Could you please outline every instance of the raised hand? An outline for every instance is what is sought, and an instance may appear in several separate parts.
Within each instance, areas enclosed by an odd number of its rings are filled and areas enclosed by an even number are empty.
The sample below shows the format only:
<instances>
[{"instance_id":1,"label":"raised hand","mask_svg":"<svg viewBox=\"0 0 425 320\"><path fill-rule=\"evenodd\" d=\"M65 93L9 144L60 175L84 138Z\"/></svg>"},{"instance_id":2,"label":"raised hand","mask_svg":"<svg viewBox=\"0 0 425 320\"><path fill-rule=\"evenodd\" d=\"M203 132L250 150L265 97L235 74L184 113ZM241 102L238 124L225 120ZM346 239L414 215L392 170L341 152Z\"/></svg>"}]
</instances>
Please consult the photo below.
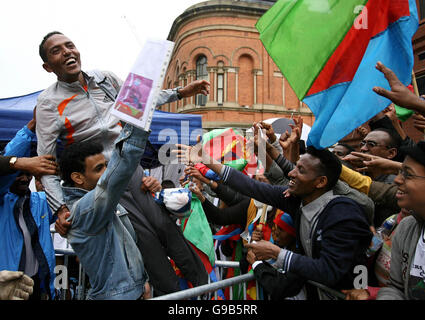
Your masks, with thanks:
<instances>
[{"instance_id":1,"label":"raised hand","mask_svg":"<svg viewBox=\"0 0 425 320\"><path fill-rule=\"evenodd\" d=\"M300 123L302 127L302 121L294 125L290 124L292 130L290 135L287 131L280 136L279 142L283 150L283 155L284 153L285 158L294 163L298 162L299 156L299 143L301 135Z\"/></svg>"},{"instance_id":2,"label":"raised hand","mask_svg":"<svg viewBox=\"0 0 425 320\"><path fill-rule=\"evenodd\" d=\"M266 135L270 143L274 143L275 139L276 141L276 136L274 131L272 125L264 122L260 122L261 127L266 131L263 131Z\"/></svg>"},{"instance_id":3,"label":"raised hand","mask_svg":"<svg viewBox=\"0 0 425 320\"><path fill-rule=\"evenodd\" d=\"M301 138L302 133L303 123L303 118L300 116L293 118L294 123L295 125L299 130L299 135Z\"/></svg>"},{"instance_id":4,"label":"raised hand","mask_svg":"<svg viewBox=\"0 0 425 320\"><path fill-rule=\"evenodd\" d=\"M395 107L393 103L383 110L384 115L386 115L390 120L394 122L398 120Z\"/></svg>"},{"instance_id":5,"label":"raised hand","mask_svg":"<svg viewBox=\"0 0 425 320\"><path fill-rule=\"evenodd\" d=\"M201 163L203 159L202 156L202 143L199 143L194 146L190 146L182 144L176 144L177 150L172 150L172 153L175 153L177 158L181 161L181 163L188 165L199 163Z\"/></svg>"},{"instance_id":6,"label":"raised hand","mask_svg":"<svg viewBox=\"0 0 425 320\"><path fill-rule=\"evenodd\" d=\"M197 80L193 82L192 82L183 88L179 89L179 94L183 97L190 97L199 94L208 95L209 93L210 84L208 81L204 80Z\"/></svg>"},{"instance_id":7,"label":"raised hand","mask_svg":"<svg viewBox=\"0 0 425 320\"><path fill-rule=\"evenodd\" d=\"M412 115L413 121L413 126L418 130L422 132L424 132L425 130L425 118L423 115L416 113Z\"/></svg>"},{"instance_id":8,"label":"raised hand","mask_svg":"<svg viewBox=\"0 0 425 320\"><path fill-rule=\"evenodd\" d=\"M197 137L197 144L193 146L190 146L182 144L176 144L177 149L170 151L176 155L177 159L179 159L181 163L188 165L193 165L197 163L205 162L206 161L210 161L209 157L203 153L203 147L201 141L201 137L199 134Z\"/></svg>"},{"instance_id":9,"label":"raised hand","mask_svg":"<svg viewBox=\"0 0 425 320\"><path fill-rule=\"evenodd\" d=\"M369 129L363 126L361 126L355 129L355 130L361 137L362 138L366 137L367 135L370 131Z\"/></svg>"},{"instance_id":10,"label":"raised hand","mask_svg":"<svg viewBox=\"0 0 425 320\"><path fill-rule=\"evenodd\" d=\"M381 87L374 87L373 90L378 94L391 100L395 104L402 107L417 111L424 114L425 108L425 101L421 99L412 92L404 85L400 81L392 70L388 68L379 61L376 65L376 69L383 73L389 84L391 89L391 92Z\"/></svg>"},{"instance_id":11,"label":"raised hand","mask_svg":"<svg viewBox=\"0 0 425 320\"><path fill-rule=\"evenodd\" d=\"M371 172L370 171L378 172L382 174L397 174L399 169L401 168L401 163L377 156L363 153L359 152L352 152L343 158L344 161L348 161L350 162L355 161L358 163L360 160L363 165L364 166L356 168L356 171L362 172L365 171Z\"/></svg>"}]
</instances>

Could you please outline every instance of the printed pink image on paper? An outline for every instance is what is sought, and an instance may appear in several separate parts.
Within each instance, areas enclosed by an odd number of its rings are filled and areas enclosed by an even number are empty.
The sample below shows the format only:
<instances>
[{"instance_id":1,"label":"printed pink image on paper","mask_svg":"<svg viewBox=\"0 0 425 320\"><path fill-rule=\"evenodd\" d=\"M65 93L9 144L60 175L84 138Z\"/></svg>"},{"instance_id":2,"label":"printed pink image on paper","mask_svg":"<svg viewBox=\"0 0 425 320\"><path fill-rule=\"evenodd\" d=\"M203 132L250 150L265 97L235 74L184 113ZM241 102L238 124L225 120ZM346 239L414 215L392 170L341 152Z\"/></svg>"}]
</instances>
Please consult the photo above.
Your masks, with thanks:
<instances>
[{"instance_id":1,"label":"printed pink image on paper","mask_svg":"<svg viewBox=\"0 0 425 320\"><path fill-rule=\"evenodd\" d=\"M153 81L152 80L133 73L130 73L127 78L117 99L117 103L116 107L119 111L123 112L132 117L139 118L143 115L150 92L152 88Z\"/></svg>"}]
</instances>

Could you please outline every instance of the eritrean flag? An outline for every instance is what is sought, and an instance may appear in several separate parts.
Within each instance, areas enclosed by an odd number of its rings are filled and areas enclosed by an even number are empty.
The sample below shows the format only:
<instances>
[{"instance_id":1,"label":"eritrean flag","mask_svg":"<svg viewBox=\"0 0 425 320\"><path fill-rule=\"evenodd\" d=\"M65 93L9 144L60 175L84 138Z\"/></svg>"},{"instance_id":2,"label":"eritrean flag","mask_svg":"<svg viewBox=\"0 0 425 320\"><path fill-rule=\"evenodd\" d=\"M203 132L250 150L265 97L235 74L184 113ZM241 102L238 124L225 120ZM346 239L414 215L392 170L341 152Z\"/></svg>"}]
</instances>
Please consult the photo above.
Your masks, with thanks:
<instances>
[{"instance_id":1,"label":"eritrean flag","mask_svg":"<svg viewBox=\"0 0 425 320\"><path fill-rule=\"evenodd\" d=\"M183 234L188 241L198 249L205 254L209 261L211 265L215 265L215 252L212 233L207 219L204 212L202 205L200 201L195 194L192 194L190 216L186 218L181 219L181 227Z\"/></svg>"},{"instance_id":2,"label":"eritrean flag","mask_svg":"<svg viewBox=\"0 0 425 320\"><path fill-rule=\"evenodd\" d=\"M192 194L191 207L191 213L189 217L181 220L181 227L184 235L200 258L209 276L211 282L218 282L213 266L215 265L215 251L212 233L201 203L196 195ZM223 291L218 289L217 294L217 298L221 300L225 298ZM184 289L185 287L181 285L187 281L182 280L180 284Z\"/></svg>"},{"instance_id":3,"label":"eritrean flag","mask_svg":"<svg viewBox=\"0 0 425 320\"><path fill-rule=\"evenodd\" d=\"M310 108L316 118L308 139L307 144L320 148L325 148L335 143L388 106L391 102L373 92L372 88L378 86L390 89L385 77L374 67L379 60L395 72L399 79L406 85L410 84L413 64L412 38L418 27L418 16L415 0L280 0L258 20L256 27L260 33L260 38L264 46L295 92L298 98Z\"/></svg>"}]
</instances>

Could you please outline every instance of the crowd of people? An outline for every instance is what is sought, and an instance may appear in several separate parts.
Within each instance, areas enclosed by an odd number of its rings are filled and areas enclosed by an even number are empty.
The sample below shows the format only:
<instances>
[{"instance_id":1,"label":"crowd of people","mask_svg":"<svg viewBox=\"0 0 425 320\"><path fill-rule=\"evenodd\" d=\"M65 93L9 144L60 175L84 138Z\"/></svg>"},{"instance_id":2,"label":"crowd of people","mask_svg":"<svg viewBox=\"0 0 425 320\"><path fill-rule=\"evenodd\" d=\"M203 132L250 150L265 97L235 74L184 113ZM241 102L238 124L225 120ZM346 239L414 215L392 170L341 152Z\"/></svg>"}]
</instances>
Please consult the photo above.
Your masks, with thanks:
<instances>
[{"instance_id":1,"label":"crowd of people","mask_svg":"<svg viewBox=\"0 0 425 320\"><path fill-rule=\"evenodd\" d=\"M424 131L425 100L417 96L399 81L394 73L379 62L376 67L388 80L391 90L372 88L376 93L389 99L394 103L356 130L361 136L359 145L348 145L342 141L326 149L318 149L301 141L302 117L296 117L290 131L277 135L270 124L263 122L253 123L252 145L255 153L265 155L261 169L250 175L211 156L200 141L195 146L177 145L174 151L186 166L178 187L171 181L160 181L146 174L140 164L150 132L119 121L109 113L123 82L111 72L95 70L91 72L82 72L80 54L73 42L58 31L46 35L38 47L44 70L55 74L58 80L39 95L32 120L7 144L0 157L1 169L0 200L0 299L57 299L55 267L58 263L50 231L51 224L68 241L87 275L89 283L88 300L129 300L146 299L183 290L183 281L191 288L209 283L215 255L239 262L241 272L253 272L265 299L330 300L339 298L331 292L339 292L348 300L395 299L425 299L425 238L424 233L425 141L415 142L408 137L397 118L394 104L413 110L416 129ZM158 105L195 95L209 93L209 82L200 79L182 87L161 91ZM185 230L188 216L195 211L200 215L199 221L207 221L208 229L193 230L210 243L215 241L214 252L206 253L189 238ZM188 207L174 208L158 200L158 195L179 201L184 198ZM31 155L31 142L37 137L37 156ZM34 176L37 182L37 192L30 191L29 184ZM359 285L359 265L368 271ZM58 138L66 146L59 155L57 146ZM326 290L313 284L318 283L330 289Z\"/></svg>"}]
</instances>

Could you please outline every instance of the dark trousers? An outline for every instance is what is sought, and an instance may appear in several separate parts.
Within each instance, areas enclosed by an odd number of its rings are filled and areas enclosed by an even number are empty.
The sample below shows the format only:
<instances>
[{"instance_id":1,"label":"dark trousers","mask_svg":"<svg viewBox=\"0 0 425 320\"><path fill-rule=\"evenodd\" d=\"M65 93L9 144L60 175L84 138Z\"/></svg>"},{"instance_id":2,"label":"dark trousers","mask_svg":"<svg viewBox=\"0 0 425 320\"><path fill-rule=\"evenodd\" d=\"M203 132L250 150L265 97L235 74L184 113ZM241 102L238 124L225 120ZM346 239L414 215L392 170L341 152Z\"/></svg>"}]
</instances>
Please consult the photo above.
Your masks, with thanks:
<instances>
[{"instance_id":1,"label":"dark trousers","mask_svg":"<svg viewBox=\"0 0 425 320\"><path fill-rule=\"evenodd\" d=\"M41 300L41 282L39 278L38 274L37 274L32 277L31 277L34 282L33 291L34 292L30 295L28 300Z\"/></svg>"},{"instance_id":2,"label":"dark trousers","mask_svg":"<svg viewBox=\"0 0 425 320\"><path fill-rule=\"evenodd\" d=\"M129 213L129 217L138 237L138 247L142 255L145 267L149 276L149 280L152 285L155 296L175 292L180 290L179 279L168 259L169 256L181 271L185 279L191 282L194 287L208 283L208 275L202 262L198 256L184 236L181 230L170 216L168 211L156 203L151 194L143 192L140 188L143 175L143 169L139 166L133 176L125 193L121 199L120 204L124 206Z\"/></svg>"}]
</instances>

